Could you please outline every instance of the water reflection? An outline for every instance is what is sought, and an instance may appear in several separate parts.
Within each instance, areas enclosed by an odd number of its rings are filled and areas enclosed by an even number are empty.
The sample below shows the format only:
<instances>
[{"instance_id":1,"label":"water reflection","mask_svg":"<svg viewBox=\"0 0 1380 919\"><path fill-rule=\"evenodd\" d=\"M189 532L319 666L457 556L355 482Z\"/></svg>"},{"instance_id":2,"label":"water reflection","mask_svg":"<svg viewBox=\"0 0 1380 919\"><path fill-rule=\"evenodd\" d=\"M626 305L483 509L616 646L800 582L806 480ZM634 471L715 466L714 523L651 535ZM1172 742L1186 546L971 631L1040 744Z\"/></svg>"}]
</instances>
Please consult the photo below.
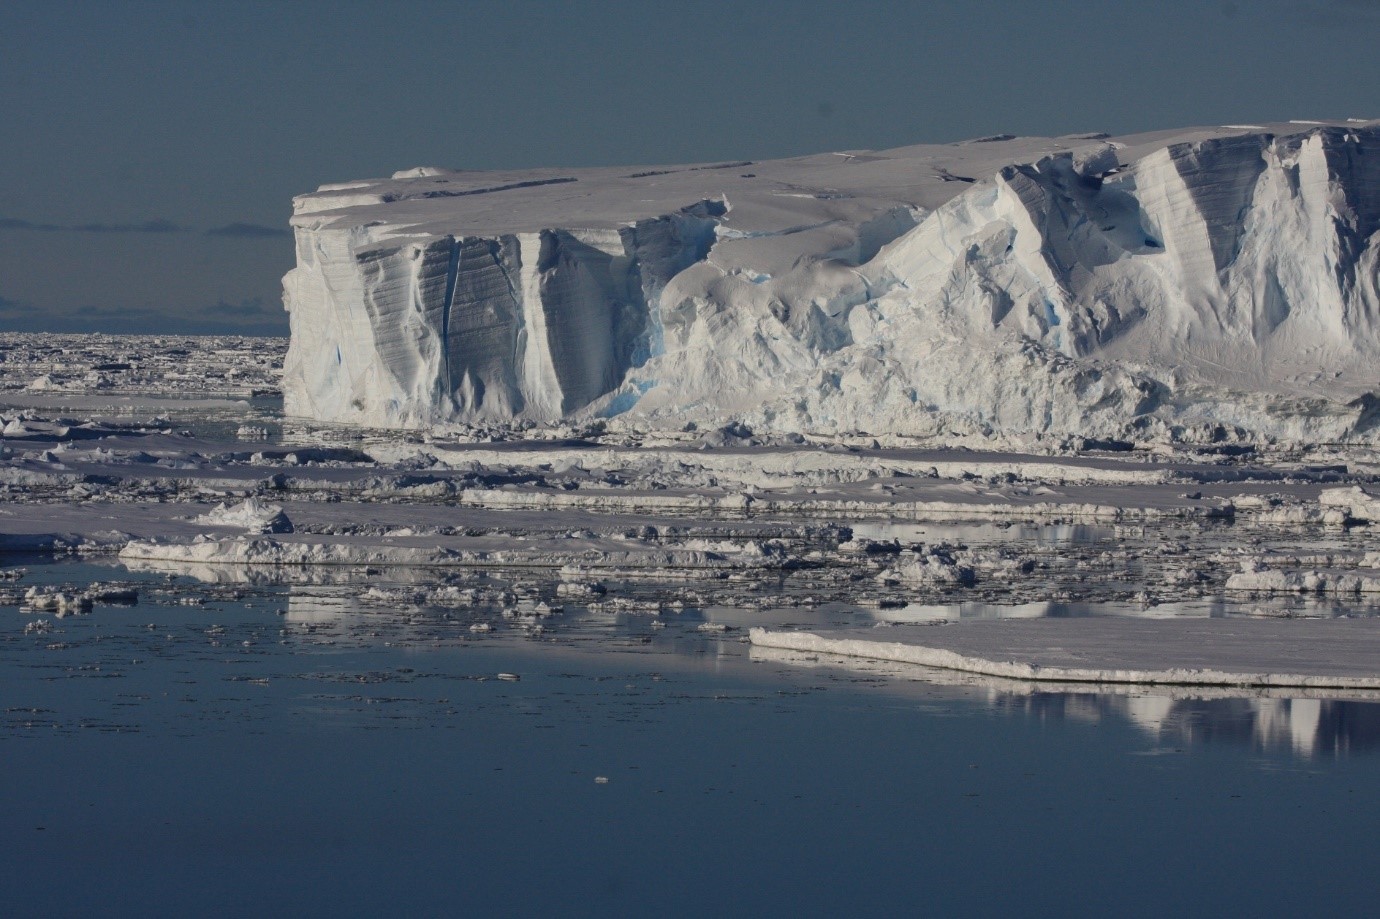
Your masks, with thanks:
<instances>
[{"instance_id":1,"label":"water reflection","mask_svg":"<svg viewBox=\"0 0 1380 919\"><path fill-rule=\"evenodd\" d=\"M1123 719L1139 727L1158 748L1181 748L1218 743L1246 744L1263 751L1291 751L1302 759L1331 756L1380 748L1380 703L1338 699L1297 697L1213 698L1190 696L1177 698L1167 695L1121 695L1086 691L1057 693L1035 692L1026 695L995 691L989 699L993 707L1042 719L1065 718L1096 722L1108 719Z\"/></svg>"},{"instance_id":2,"label":"water reflection","mask_svg":"<svg viewBox=\"0 0 1380 919\"><path fill-rule=\"evenodd\" d=\"M1380 691L1353 691L1281 689L1154 687L1102 684L1093 689L1089 684L1034 683L918 666L752 646L751 660L888 678L896 692L903 694L920 686L964 687L985 700L991 709L1040 721L1123 722L1136 726L1152 744L1151 751L1225 743L1250 746L1267 752L1291 752L1303 760L1380 749Z\"/></svg>"},{"instance_id":3,"label":"water reflection","mask_svg":"<svg viewBox=\"0 0 1380 919\"><path fill-rule=\"evenodd\" d=\"M1017 543L1045 547L1095 544L1142 533L1143 529L1104 525L1064 523L1051 524L991 523L915 523L900 521L861 521L850 525L855 537L881 541L898 540L903 543L958 543L976 545Z\"/></svg>"},{"instance_id":4,"label":"water reflection","mask_svg":"<svg viewBox=\"0 0 1380 919\"><path fill-rule=\"evenodd\" d=\"M205 563L131 558L120 561L132 573L160 575L185 578L204 584L235 585L262 587L289 585L357 585L379 577L381 569L359 565L261 565L226 563ZM436 569L400 566L387 568L387 579L391 582L416 583L431 583L438 580Z\"/></svg>"},{"instance_id":5,"label":"water reflection","mask_svg":"<svg viewBox=\"0 0 1380 919\"><path fill-rule=\"evenodd\" d=\"M968 620L1061 618L1065 619L1116 616L1155 619L1245 616L1265 618L1333 618L1377 615L1377 607L1373 599L1350 598L1346 600L1313 596L1254 596L1202 597L1176 602L1147 604L1139 601L1110 600L1080 601L1049 600L1015 604L974 601L945 604L908 604L876 610L872 615L877 621L892 624L931 624Z\"/></svg>"},{"instance_id":6,"label":"water reflection","mask_svg":"<svg viewBox=\"0 0 1380 919\"><path fill-rule=\"evenodd\" d=\"M884 677L895 691L949 689L967 698L980 697L992 710L1039 720L1118 721L1135 725L1157 751L1227 743L1273 752L1287 752L1304 759L1380 749L1380 692L1287 689L1142 687L1123 685L1032 683L908 665L750 646L746 651L750 661L836 670L851 674ZM688 667L700 664L706 652L716 659L744 654L724 609L617 609L597 605L557 606L535 597L517 597L499 588L450 594L455 602L443 610L433 604L438 595L417 590L401 608L385 601L389 594L376 594L372 602L355 593L294 586L290 592L285 621L302 639L324 642L392 643L403 646L522 636L556 644L599 637L619 644L634 639L671 655L670 666L680 657Z\"/></svg>"},{"instance_id":7,"label":"water reflection","mask_svg":"<svg viewBox=\"0 0 1380 919\"><path fill-rule=\"evenodd\" d=\"M918 623L975 617L1073 617L1114 614L1113 605L1048 602L1001 606L976 602L868 611L838 603L773 610L694 602L692 588L668 585L610 583L608 591L542 574L502 578L475 571L445 574L417 569L361 573L361 569L303 568L313 582L280 586L282 571L238 566L163 566L156 570L204 578L197 586L157 581L145 599L167 610L191 598L207 606L190 608L183 630L172 613L130 612L131 622L159 621L130 631L141 655L181 648L164 637L193 641L199 655L285 654L355 649L386 655L422 648L529 648L544 661L576 652L657 655L656 668L688 672L723 666L741 671L748 662L772 666L748 669L755 679L777 688L799 682L791 673L808 667L827 674L836 685L862 681L877 691L928 704L937 697L982 702L990 710L1025 719L1131 724L1145 739L1151 752L1228 744L1310 759L1380 749L1380 691L1368 692L1151 687L1023 682L909 665L750 647L739 641L748 625L858 626L878 619ZM1239 615L1240 602L1201 600L1161 607L1161 615ZM67 620L61 642L70 643L99 623L108 629L113 613L98 610L89 627ZM227 629L206 624L234 622L225 615L241 608L249 618ZM122 654L112 633L90 648ZM1335 614L1334 607L1319 600L1314 607ZM73 565L66 574L86 573L86 568Z\"/></svg>"}]
</instances>

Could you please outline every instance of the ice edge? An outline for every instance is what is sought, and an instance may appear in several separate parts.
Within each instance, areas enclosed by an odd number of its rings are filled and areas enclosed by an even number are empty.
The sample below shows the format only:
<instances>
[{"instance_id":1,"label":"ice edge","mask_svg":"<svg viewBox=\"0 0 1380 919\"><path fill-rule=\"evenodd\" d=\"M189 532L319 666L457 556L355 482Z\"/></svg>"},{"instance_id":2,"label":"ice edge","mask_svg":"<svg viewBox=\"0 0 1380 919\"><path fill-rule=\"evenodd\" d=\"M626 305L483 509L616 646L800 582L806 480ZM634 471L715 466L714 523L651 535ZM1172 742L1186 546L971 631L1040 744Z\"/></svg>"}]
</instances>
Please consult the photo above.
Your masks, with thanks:
<instances>
[{"instance_id":1,"label":"ice edge","mask_svg":"<svg viewBox=\"0 0 1380 919\"><path fill-rule=\"evenodd\" d=\"M755 646L898 662L1025 681L1074 683L1107 683L1157 685L1340 689L1380 689L1380 676L1348 676L1275 673L1236 673L1207 669L1174 668L1159 670L1072 668L1036 665L1014 661L998 661L964 655L944 649L912 644L854 639L828 639L813 633L773 631L758 627L749 631L750 642Z\"/></svg>"}]
</instances>

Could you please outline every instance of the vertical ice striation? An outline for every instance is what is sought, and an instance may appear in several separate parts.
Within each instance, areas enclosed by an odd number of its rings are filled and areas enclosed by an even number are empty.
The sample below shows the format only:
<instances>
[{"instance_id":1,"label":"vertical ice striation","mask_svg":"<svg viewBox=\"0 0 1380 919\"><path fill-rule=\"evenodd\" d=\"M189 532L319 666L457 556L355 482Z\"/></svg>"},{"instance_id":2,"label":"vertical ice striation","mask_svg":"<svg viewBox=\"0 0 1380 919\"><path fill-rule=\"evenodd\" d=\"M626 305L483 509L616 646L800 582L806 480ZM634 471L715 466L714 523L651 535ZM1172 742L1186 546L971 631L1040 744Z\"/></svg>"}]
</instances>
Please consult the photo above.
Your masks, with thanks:
<instances>
[{"instance_id":1,"label":"vertical ice striation","mask_svg":"<svg viewBox=\"0 0 1380 919\"><path fill-rule=\"evenodd\" d=\"M505 423L600 415L656 428L741 419L766 429L925 434L948 429L1136 435L1196 424L1280 437L1354 437L1371 431L1380 341L1380 129L1371 122L1255 129L1199 129L1125 141L1029 139L614 174L611 170L498 176L419 169L391 180L330 187L297 201L297 266L284 281L294 336L284 376L287 411L320 419L389 426L488 421Z\"/></svg>"},{"instance_id":2,"label":"vertical ice striation","mask_svg":"<svg viewBox=\"0 0 1380 919\"><path fill-rule=\"evenodd\" d=\"M704 200L675 214L640 220L622 228L564 228L492 236L414 237L308 218L297 222L298 265L284 280L293 333L285 368L286 412L294 415L385 426L415 426L447 421L555 420L574 413L621 384L628 371L662 348L657 298L670 279L707 254L722 203Z\"/></svg>"},{"instance_id":3,"label":"vertical ice striation","mask_svg":"<svg viewBox=\"0 0 1380 919\"><path fill-rule=\"evenodd\" d=\"M1123 426L1167 401L1177 413L1265 430L1273 424L1231 390L1290 394L1300 376L1366 374L1380 353L1376 313L1377 208L1380 204L1380 136L1374 128L1322 128L1297 136L1256 134L1167 145L1124 169L1093 171L1067 153L1002 170L992 181L949 202L868 265L880 303L904 303L906 318L929 327L931 335L974 346L986 338L993 353L1009 351L1012 341L1030 341L1052 357L1038 377L1057 380L1062 368L1081 368L1072 392L1050 392L1003 376L1000 360L935 365L910 374L915 390L949 411L964 411L981 423L1048 431ZM1275 426L1281 435L1308 430L1311 423L1344 424L1341 418L1291 418ZM1045 423L1034 410L1014 414L1003 401L1050 399ZM1104 383L1128 372L1142 379L1140 385L1086 388L1090 373ZM966 408L945 399L955 379L961 380ZM1186 386L1177 396L1151 381ZM1096 361L1064 364L1052 356Z\"/></svg>"},{"instance_id":4,"label":"vertical ice striation","mask_svg":"<svg viewBox=\"0 0 1380 919\"><path fill-rule=\"evenodd\" d=\"M510 417L521 412L525 406L514 356L520 352L523 310L519 284L521 270L520 247L515 237L447 239L447 285L441 303L445 321L439 333L445 349L444 373L437 378L436 400L447 415L454 413L469 417Z\"/></svg>"}]
</instances>

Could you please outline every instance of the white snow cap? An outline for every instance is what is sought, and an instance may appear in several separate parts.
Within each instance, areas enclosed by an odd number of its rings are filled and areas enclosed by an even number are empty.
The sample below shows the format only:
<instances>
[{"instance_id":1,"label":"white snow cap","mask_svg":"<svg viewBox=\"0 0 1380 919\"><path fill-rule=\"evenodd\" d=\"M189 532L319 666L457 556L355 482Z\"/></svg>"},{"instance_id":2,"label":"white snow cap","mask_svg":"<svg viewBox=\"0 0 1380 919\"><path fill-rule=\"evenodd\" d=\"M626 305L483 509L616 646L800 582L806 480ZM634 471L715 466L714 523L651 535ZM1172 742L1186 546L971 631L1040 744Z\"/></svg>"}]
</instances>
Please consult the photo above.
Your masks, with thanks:
<instances>
[{"instance_id":1,"label":"white snow cap","mask_svg":"<svg viewBox=\"0 0 1380 919\"><path fill-rule=\"evenodd\" d=\"M769 162L487 173L418 168L385 179L328 186L295 200L298 265L283 279L293 332L283 380L288 414L390 428L450 422L516 423L598 418L665 430L743 422L757 432L939 434L947 430L1096 435L1375 440L1380 346L1380 124L1310 122L1194 129L1128 137L988 138L984 142L830 154Z\"/></svg>"}]
</instances>

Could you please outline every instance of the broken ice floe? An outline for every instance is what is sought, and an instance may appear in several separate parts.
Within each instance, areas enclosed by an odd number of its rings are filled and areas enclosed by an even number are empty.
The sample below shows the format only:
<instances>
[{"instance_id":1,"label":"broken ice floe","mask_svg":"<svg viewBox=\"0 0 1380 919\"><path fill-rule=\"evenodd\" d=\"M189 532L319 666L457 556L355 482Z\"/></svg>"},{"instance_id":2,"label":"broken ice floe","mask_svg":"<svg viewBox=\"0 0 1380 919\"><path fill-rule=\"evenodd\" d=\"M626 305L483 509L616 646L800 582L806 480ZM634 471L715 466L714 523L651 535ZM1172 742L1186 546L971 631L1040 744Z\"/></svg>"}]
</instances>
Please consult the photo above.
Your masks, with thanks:
<instances>
[{"instance_id":1,"label":"broken ice floe","mask_svg":"<svg viewBox=\"0 0 1380 919\"><path fill-rule=\"evenodd\" d=\"M196 522L228 527L242 528L254 535L288 533L293 532L293 526L280 505L267 504L257 497L250 497L237 504L221 504L214 509L197 517Z\"/></svg>"},{"instance_id":2,"label":"broken ice floe","mask_svg":"<svg viewBox=\"0 0 1380 919\"><path fill-rule=\"evenodd\" d=\"M23 607L38 611L52 611L59 618L90 613L96 603L132 604L138 600L137 588L96 583L81 590L71 590L37 586L31 587L23 596Z\"/></svg>"}]
</instances>

